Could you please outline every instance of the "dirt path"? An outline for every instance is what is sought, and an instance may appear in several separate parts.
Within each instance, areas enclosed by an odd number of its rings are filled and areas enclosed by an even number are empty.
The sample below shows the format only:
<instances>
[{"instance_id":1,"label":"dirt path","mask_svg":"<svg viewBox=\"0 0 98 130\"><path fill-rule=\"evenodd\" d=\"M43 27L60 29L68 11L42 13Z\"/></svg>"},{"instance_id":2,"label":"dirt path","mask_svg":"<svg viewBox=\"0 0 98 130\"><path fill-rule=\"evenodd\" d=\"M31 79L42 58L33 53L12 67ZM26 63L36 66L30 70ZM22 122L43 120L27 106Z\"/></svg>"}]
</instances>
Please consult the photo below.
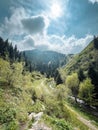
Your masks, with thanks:
<instances>
[{"instance_id":1,"label":"dirt path","mask_svg":"<svg viewBox=\"0 0 98 130\"><path fill-rule=\"evenodd\" d=\"M91 125L91 121L90 121L86 119L85 119L79 115L78 114L78 119L82 122L87 126L91 129L89 130L98 130L98 128L96 128L92 123Z\"/></svg>"},{"instance_id":2,"label":"dirt path","mask_svg":"<svg viewBox=\"0 0 98 130\"><path fill-rule=\"evenodd\" d=\"M88 120L83 117L78 113L70 107L67 105L66 105L69 110L70 108L70 111L74 112L77 116L78 121L79 120L89 128L89 130L98 130L98 128L90 122L93 122L90 120Z\"/></svg>"},{"instance_id":3,"label":"dirt path","mask_svg":"<svg viewBox=\"0 0 98 130\"><path fill-rule=\"evenodd\" d=\"M35 125L30 129L28 130L53 130L46 125L47 124L42 123L38 123Z\"/></svg>"}]
</instances>

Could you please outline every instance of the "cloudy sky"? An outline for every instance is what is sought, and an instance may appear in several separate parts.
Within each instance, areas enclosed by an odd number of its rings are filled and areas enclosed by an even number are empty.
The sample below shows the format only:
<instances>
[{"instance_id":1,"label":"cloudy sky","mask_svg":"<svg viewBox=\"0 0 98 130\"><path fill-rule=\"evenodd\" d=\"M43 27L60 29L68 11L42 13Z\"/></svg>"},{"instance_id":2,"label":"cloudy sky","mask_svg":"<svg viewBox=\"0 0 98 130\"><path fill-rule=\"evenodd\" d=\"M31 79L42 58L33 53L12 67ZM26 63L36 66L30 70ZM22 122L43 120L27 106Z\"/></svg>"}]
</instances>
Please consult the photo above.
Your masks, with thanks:
<instances>
[{"instance_id":1,"label":"cloudy sky","mask_svg":"<svg viewBox=\"0 0 98 130\"><path fill-rule=\"evenodd\" d=\"M93 39L93 35L98 35L98 0L1 0L0 3L0 36L6 39L8 38L13 44L13 45L17 44L17 46L20 51L25 50L37 49L44 50L51 50L67 54L70 53L76 53L80 52L83 48L87 46L89 42Z\"/></svg>"}]
</instances>

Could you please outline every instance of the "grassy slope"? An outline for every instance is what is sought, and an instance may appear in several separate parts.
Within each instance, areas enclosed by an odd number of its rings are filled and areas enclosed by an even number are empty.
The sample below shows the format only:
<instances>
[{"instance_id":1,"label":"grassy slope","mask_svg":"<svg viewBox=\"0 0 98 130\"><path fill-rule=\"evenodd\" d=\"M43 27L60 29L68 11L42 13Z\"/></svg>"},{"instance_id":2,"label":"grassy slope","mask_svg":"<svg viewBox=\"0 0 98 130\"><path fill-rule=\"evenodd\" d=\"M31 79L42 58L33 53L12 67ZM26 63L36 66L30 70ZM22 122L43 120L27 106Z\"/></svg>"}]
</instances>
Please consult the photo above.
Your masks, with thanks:
<instances>
[{"instance_id":1,"label":"grassy slope","mask_svg":"<svg viewBox=\"0 0 98 130\"><path fill-rule=\"evenodd\" d=\"M11 105L13 109L14 108L17 114L16 121L19 120L21 120L21 123L24 122L24 125L28 120L27 113L29 109L29 111L39 113L37 112L43 111L44 113L43 119L40 121L44 122L50 126L54 130L71 130L73 129L72 126L78 128L76 129L84 130L88 130L89 128L82 122L77 118L77 113L73 111L71 107L67 106L69 105L65 103L64 102L63 109L60 107L62 107L56 99L56 94L54 95L53 96L55 89L56 88L52 89L49 85L49 81L50 83L52 79L49 80L45 78L36 79L39 77L35 76L36 78L31 86L26 88L26 92L25 90L21 90L20 94L12 92L14 91L10 89L5 88L7 89L2 90L2 96L4 96L2 99L2 101L3 105L5 101L6 105L5 105L7 108L7 105ZM32 104L30 104L31 100L30 93L27 93L27 90L31 91L32 89L35 90L37 98L36 104L35 102L32 106ZM57 115L56 113L56 109L58 113L63 115L64 117L60 119ZM51 107L53 107L54 111L51 112L50 108ZM0 129L3 130L7 130L4 127ZM42 97L42 95L45 100L43 102ZM50 112L50 113L51 114L47 114L47 112ZM45 109L43 107L44 105ZM48 85L47 83L48 81ZM28 109L27 107L28 105Z\"/></svg>"},{"instance_id":2,"label":"grassy slope","mask_svg":"<svg viewBox=\"0 0 98 130\"><path fill-rule=\"evenodd\" d=\"M40 109L41 110L35 111L37 112L44 111L44 115L42 120L40 121L44 121L47 125L49 125L50 128L51 126L53 130L66 130L68 126L68 128L69 130L73 129L72 126L75 128L82 130L89 130L90 127L92 127L87 124L87 125L82 121L84 120L88 121L86 119L71 107L65 102L62 102L65 104L63 104L63 108L61 111L60 109L62 106L61 106L57 104L56 103L57 101L55 99L56 95L55 96L51 94L55 93L54 92L56 88L54 89L53 89L49 87L49 82L47 87L47 83L46 85L48 79L45 78L38 81L35 81L34 84L35 87L34 88L37 93L37 96L40 100L41 96L41 95L45 96L45 97L47 101L45 102L39 102L41 103L38 107L42 108L41 107L41 105L44 105L45 107L45 109L51 109L50 108L50 107L48 108L48 104L49 102L49 105L52 107L52 102L56 101L53 104L57 105L55 106L58 111L59 115L60 114L62 113L64 116L64 117L60 119L60 118L56 116L56 111L53 111L55 112L49 114L48 116L47 114L47 110ZM51 100L48 102L48 100L49 100L49 96ZM81 122L80 118L81 116L82 120ZM52 100L51 98L52 95ZM51 83L51 80L50 81ZM45 94L47 95L44 95ZM47 98L48 96L48 99ZM49 111L51 110L48 110Z\"/></svg>"},{"instance_id":3,"label":"grassy slope","mask_svg":"<svg viewBox=\"0 0 98 130\"><path fill-rule=\"evenodd\" d=\"M73 72L77 72L79 69L80 68L84 71L85 75L87 75L88 69L90 64L94 64L95 65L95 69L98 70L98 50L94 48L93 40L82 52L74 56L66 66L60 69L61 77L62 75L63 81L66 77L66 76Z\"/></svg>"},{"instance_id":4,"label":"grassy slope","mask_svg":"<svg viewBox=\"0 0 98 130\"><path fill-rule=\"evenodd\" d=\"M0 130L20 130L25 126L26 129L26 123L28 127L28 123L29 121L28 118L28 113L35 112L37 113L43 111L44 113L44 115L42 121L43 122L47 123L53 130L71 130L75 127L76 127L81 130L87 130L89 129L84 123L77 119L77 114L70 109L67 104L65 104L64 100L66 97L66 89L64 85L60 85L56 87L54 82L53 79L48 79L44 77L39 73L35 72L32 73L26 73L24 77L23 75L23 80L22 87L12 87L7 84L3 79L1 80L0 81ZM35 100L37 101L32 101L33 98L37 99Z\"/></svg>"}]
</instances>

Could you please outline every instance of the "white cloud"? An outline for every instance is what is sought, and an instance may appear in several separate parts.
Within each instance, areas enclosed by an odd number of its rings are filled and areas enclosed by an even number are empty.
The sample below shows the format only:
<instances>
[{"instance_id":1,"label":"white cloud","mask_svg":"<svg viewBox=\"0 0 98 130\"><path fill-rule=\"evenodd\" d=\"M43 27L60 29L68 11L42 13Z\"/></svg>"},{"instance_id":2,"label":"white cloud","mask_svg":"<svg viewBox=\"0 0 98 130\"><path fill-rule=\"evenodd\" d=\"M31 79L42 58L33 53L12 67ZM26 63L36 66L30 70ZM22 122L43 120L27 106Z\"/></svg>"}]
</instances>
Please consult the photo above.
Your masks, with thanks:
<instances>
[{"instance_id":1,"label":"white cloud","mask_svg":"<svg viewBox=\"0 0 98 130\"><path fill-rule=\"evenodd\" d=\"M74 36L68 37L64 36L50 35L47 34L47 29L49 26L52 19L52 14L49 10L38 15L34 16L29 15L24 8L20 7L22 8L12 8L12 15L8 18L7 16L5 19L4 23L1 25L0 30L0 34L2 37L2 34L5 35L11 39L14 39L14 44L17 44L19 50L29 50L33 49L48 50L56 51L62 53L68 54L69 53L75 53L79 52L84 48L85 48L87 44L91 41L93 36L91 35L87 35L86 37L82 38L79 39ZM49 6L56 2L56 0L52 0L52 2ZM67 5L64 12L66 14L67 14ZM61 29L60 33L62 31L62 27L60 26L59 26ZM65 19L65 21L68 16L66 15ZM66 0L66 3L68 3L68 0ZM61 21L59 22L63 25L61 22L63 21ZM66 29L63 26L64 30ZM95 0L91 0L89 1L93 1ZM16 38L16 42L15 40ZM97 3L97 0L96 1ZM19 38L20 37L22 38ZM12 41L13 43L13 40Z\"/></svg>"},{"instance_id":2,"label":"white cloud","mask_svg":"<svg viewBox=\"0 0 98 130\"><path fill-rule=\"evenodd\" d=\"M69 37L68 40L66 37L65 41L65 45L69 46L68 47L67 52L70 53L68 52L73 53L78 53L84 49L89 43L93 38L93 36L91 35L87 35L86 37L82 38L79 39L74 36Z\"/></svg>"},{"instance_id":3,"label":"white cloud","mask_svg":"<svg viewBox=\"0 0 98 130\"><path fill-rule=\"evenodd\" d=\"M58 51L58 52L67 54L70 53L78 53L86 47L88 43L92 40L93 36L91 35L87 35L86 37L82 38L79 39L74 36L69 37L69 38L65 36L61 37L54 36L50 37L51 43L50 49L55 50L53 51Z\"/></svg>"},{"instance_id":4,"label":"white cloud","mask_svg":"<svg viewBox=\"0 0 98 130\"><path fill-rule=\"evenodd\" d=\"M23 40L18 43L20 44L17 44L19 49L22 50L29 50L33 49L46 50L50 50L55 51L66 54L73 53L78 53L86 47L93 38L93 36L91 35L87 35L86 37L78 39L74 36L72 36L68 38L65 36L59 37L61 36L53 35L50 36L46 35L40 35L38 34L34 36L29 35L24 38Z\"/></svg>"},{"instance_id":5,"label":"white cloud","mask_svg":"<svg viewBox=\"0 0 98 130\"><path fill-rule=\"evenodd\" d=\"M45 36L41 35L38 34L34 36L30 35L24 37L24 39L16 42L15 40L14 43L15 46L15 43L20 51L27 50L37 49L42 50L48 50L50 45L48 41L44 38L43 37Z\"/></svg>"},{"instance_id":6,"label":"white cloud","mask_svg":"<svg viewBox=\"0 0 98 130\"><path fill-rule=\"evenodd\" d=\"M21 20L26 17L27 17L27 15L24 9L25 8L20 7L22 8L16 8L18 9L12 8L11 11L12 9L12 14L10 18L6 17L5 18L4 22L1 26L0 29L0 33L9 36L7 37L11 37L18 34L18 35L21 34L19 35L23 34Z\"/></svg>"},{"instance_id":7,"label":"white cloud","mask_svg":"<svg viewBox=\"0 0 98 130\"><path fill-rule=\"evenodd\" d=\"M98 2L98 0L89 0L90 2L94 4L94 3Z\"/></svg>"},{"instance_id":8,"label":"white cloud","mask_svg":"<svg viewBox=\"0 0 98 130\"><path fill-rule=\"evenodd\" d=\"M25 36L23 40L15 41L13 41L13 45L15 45L15 43L20 51L29 50L35 49L34 46L34 41L32 37L33 36L27 35L29 36Z\"/></svg>"},{"instance_id":9,"label":"white cloud","mask_svg":"<svg viewBox=\"0 0 98 130\"><path fill-rule=\"evenodd\" d=\"M8 18L9 17L5 17L4 23L0 26L0 35L3 35L11 38L12 37L20 35L22 35L27 34L25 35L31 34L35 34L39 33L41 34L46 33L46 30L49 25L49 21L47 17L46 16L41 14L41 15L32 16L28 15L27 11L22 7L20 8L11 8L12 12L12 15Z\"/></svg>"}]
</instances>

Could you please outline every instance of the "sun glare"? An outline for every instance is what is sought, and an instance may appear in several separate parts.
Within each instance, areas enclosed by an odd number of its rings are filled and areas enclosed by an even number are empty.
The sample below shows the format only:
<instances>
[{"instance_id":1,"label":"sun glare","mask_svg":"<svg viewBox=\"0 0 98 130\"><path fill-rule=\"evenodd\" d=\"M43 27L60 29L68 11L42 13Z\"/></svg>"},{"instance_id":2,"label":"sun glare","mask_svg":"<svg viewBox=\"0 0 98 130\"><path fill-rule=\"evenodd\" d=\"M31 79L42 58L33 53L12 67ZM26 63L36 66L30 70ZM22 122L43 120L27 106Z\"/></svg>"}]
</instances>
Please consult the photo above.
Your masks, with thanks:
<instances>
[{"instance_id":1,"label":"sun glare","mask_svg":"<svg viewBox=\"0 0 98 130\"><path fill-rule=\"evenodd\" d=\"M61 7L58 3L54 3L51 7L51 14L53 19L54 17L54 19L61 16L62 15L62 11Z\"/></svg>"}]
</instances>

